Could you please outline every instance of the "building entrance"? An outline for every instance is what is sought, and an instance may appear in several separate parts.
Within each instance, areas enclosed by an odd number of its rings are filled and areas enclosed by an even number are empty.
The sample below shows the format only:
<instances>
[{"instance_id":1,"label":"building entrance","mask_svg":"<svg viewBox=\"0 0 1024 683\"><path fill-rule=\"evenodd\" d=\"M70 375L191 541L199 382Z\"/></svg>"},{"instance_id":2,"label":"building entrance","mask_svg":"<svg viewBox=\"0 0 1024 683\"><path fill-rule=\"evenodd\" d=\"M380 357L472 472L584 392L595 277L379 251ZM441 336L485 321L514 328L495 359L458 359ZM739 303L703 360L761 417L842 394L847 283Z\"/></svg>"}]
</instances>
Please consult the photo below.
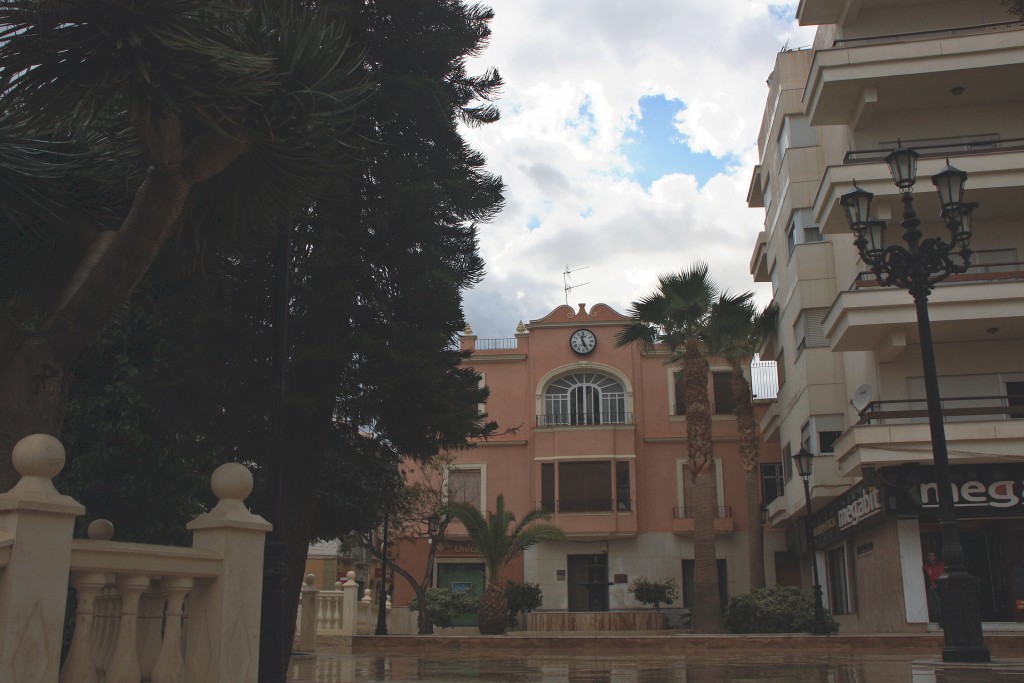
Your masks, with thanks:
<instances>
[{"instance_id":1,"label":"building entrance","mask_svg":"<svg viewBox=\"0 0 1024 683\"><path fill-rule=\"evenodd\" d=\"M597 555L568 555L568 584L569 612L604 612L609 610L608 560L605 554Z\"/></svg>"},{"instance_id":2,"label":"building entrance","mask_svg":"<svg viewBox=\"0 0 1024 683\"><path fill-rule=\"evenodd\" d=\"M1024 621L1024 520L989 520L969 519L959 521L960 534L965 556L965 562L968 572L978 580L979 600L982 621ZM933 551L942 557L941 533L938 524L931 520L921 520L922 551L924 555Z\"/></svg>"},{"instance_id":3,"label":"building entrance","mask_svg":"<svg viewBox=\"0 0 1024 683\"><path fill-rule=\"evenodd\" d=\"M472 592L478 597L482 597L485 587L485 565L481 563L438 563L437 568L437 587L449 589L453 592ZM453 626L477 626L478 613L475 612L457 615L452 620Z\"/></svg>"}]
</instances>

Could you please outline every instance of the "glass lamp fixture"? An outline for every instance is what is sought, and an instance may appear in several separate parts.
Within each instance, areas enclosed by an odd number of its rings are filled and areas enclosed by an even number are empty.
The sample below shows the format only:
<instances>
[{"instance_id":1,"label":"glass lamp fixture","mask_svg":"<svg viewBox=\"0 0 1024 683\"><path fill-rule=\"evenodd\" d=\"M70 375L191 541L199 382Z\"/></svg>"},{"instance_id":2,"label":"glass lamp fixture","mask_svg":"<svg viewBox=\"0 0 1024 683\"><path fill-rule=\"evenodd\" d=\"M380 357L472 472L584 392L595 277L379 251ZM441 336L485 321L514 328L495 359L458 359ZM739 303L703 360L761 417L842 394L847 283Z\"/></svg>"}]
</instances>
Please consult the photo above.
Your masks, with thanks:
<instances>
[{"instance_id":1,"label":"glass lamp fixture","mask_svg":"<svg viewBox=\"0 0 1024 683\"><path fill-rule=\"evenodd\" d=\"M918 153L914 150L904 147L900 145L888 155L885 160L888 165L894 181L901 192L909 191L916 182Z\"/></svg>"}]
</instances>

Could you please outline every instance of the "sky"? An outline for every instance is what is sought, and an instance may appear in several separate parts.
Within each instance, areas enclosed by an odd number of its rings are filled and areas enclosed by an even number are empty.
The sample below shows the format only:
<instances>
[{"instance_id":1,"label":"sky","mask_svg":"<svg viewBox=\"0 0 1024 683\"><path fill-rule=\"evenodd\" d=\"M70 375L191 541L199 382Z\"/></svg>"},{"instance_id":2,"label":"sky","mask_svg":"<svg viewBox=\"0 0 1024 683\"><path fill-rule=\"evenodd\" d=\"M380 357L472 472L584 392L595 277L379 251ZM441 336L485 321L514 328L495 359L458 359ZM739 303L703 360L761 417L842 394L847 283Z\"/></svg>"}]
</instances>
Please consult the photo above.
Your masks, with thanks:
<instances>
[{"instance_id":1,"label":"sky","mask_svg":"<svg viewBox=\"0 0 1024 683\"><path fill-rule=\"evenodd\" d=\"M472 73L496 66L506 83L497 104L503 117L496 123L463 131L468 142L487 157L487 169L506 181L506 208L494 221L479 226L480 249L488 271L483 281L465 294L465 317L479 338L513 337L518 322L542 318L558 305L605 303L626 314L629 303L655 290L658 276L707 261L712 279L731 292L754 291L763 306L770 298L770 287L753 281L748 266L757 235L763 229L764 210L746 207L746 194L757 159L757 136L776 54L785 47L796 48L811 44L814 29L795 25L796 2L755 0L489 0L495 14L489 47L468 65Z\"/></svg>"}]
</instances>

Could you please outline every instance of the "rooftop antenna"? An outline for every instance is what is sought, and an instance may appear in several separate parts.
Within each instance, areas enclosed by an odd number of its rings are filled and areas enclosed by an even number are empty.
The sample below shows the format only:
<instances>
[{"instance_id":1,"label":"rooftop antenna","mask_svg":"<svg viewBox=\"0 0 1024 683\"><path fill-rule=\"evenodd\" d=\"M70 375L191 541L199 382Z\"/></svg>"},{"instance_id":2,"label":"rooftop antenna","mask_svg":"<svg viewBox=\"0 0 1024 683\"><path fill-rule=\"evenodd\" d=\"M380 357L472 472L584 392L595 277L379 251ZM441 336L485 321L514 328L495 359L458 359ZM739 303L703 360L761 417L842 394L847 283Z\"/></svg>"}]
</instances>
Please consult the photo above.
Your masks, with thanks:
<instances>
[{"instance_id":1,"label":"rooftop antenna","mask_svg":"<svg viewBox=\"0 0 1024 683\"><path fill-rule=\"evenodd\" d=\"M567 264L563 273L563 285L566 305L569 305L568 298L568 293L572 290L591 283L590 282L586 282L574 285L569 285L569 280L572 273L578 272L586 269L589 267L584 267L573 270L570 270L569 264Z\"/></svg>"}]
</instances>

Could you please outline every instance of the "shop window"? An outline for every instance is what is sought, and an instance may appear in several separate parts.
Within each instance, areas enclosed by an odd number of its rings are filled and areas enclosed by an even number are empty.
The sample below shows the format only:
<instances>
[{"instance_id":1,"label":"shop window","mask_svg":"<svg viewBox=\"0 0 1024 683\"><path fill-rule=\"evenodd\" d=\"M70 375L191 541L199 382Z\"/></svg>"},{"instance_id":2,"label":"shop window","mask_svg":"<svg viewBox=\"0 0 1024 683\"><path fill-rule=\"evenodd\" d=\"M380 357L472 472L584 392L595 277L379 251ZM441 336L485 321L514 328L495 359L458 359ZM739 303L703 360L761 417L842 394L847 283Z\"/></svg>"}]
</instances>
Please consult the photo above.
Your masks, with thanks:
<instances>
[{"instance_id":1,"label":"shop window","mask_svg":"<svg viewBox=\"0 0 1024 683\"><path fill-rule=\"evenodd\" d=\"M830 611L834 615L850 614L850 610L845 546L840 546L826 552L828 591Z\"/></svg>"},{"instance_id":2,"label":"shop window","mask_svg":"<svg viewBox=\"0 0 1024 683\"><path fill-rule=\"evenodd\" d=\"M761 481L761 499L763 505L767 505L777 498L783 495L784 489L783 467L781 463L760 463Z\"/></svg>"},{"instance_id":3,"label":"shop window","mask_svg":"<svg viewBox=\"0 0 1024 683\"><path fill-rule=\"evenodd\" d=\"M682 566L683 578L682 607L693 609L695 599L700 599L695 595L694 574L694 559L682 559ZM716 559L721 607L724 609L728 601L728 580L727 563L725 559Z\"/></svg>"},{"instance_id":4,"label":"shop window","mask_svg":"<svg viewBox=\"0 0 1024 683\"><path fill-rule=\"evenodd\" d=\"M557 509L561 512L609 512L613 511L612 498L612 473L610 461L595 461L591 462L558 462L558 480L557 484L558 496Z\"/></svg>"}]
</instances>

